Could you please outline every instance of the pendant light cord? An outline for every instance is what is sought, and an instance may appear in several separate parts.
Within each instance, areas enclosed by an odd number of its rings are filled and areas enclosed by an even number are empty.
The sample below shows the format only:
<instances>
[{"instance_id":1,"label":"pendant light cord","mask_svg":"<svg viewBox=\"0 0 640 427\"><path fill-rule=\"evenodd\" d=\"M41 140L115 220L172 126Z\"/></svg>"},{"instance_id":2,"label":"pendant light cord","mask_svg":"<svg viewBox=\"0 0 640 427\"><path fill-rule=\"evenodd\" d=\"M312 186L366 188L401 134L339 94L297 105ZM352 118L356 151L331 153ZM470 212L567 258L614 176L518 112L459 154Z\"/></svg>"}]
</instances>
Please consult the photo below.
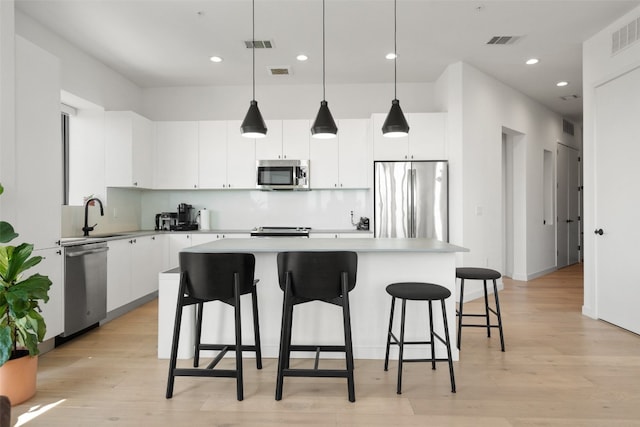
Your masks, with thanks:
<instances>
[{"instance_id":1,"label":"pendant light cord","mask_svg":"<svg viewBox=\"0 0 640 427\"><path fill-rule=\"evenodd\" d=\"M394 99L397 99L397 2L398 1L394 0Z\"/></svg>"},{"instance_id":2,"label":"pendant light cord","mask_svg":"<svg viewBox=\"0 0 640 427\"><path fill-rule=\"evenodd\" d=\"M323 7L322 22L323 27L322 31L323 39L323 101L326 101L325 86L326 88L325 79L325 0L323 0L323 4L322 2Z\"/></svg>"},{"instance_id":3,"label":"pendant light cord","mask_svg":"<svg viewBox=\"0 0 640 427\"><path fill-rule=\"evenodd\" d=\"M255 102L255 0L252 0L252 71L252 83L253 99Z\"/></svg>"}]
</instances>

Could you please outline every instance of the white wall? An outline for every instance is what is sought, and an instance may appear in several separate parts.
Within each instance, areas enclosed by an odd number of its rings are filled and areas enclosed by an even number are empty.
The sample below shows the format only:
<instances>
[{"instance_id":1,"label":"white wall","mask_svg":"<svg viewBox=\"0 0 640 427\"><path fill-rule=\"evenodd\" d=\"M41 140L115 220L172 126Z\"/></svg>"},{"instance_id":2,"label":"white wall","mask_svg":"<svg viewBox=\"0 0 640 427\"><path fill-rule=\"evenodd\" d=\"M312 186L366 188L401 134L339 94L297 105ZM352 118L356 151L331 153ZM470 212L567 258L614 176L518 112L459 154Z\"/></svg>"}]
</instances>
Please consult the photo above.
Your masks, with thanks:
<instances>
[{"instance_id":1,"label":"white wall","mask_svg":"<svg viewBox=\"0 0 640 427\"><path fill-rule=\"evenodd\" d=\"M544 227L543 222L543 149L555 152L556 143L563 140L562 117L508 86L468 64L451 64L435 85L436 102L447 109L449 121L448 152L452 170L450 192L450 229L452 242L469 248L470 252L462 255L461 264L489 267L504 271L503 239L502 150L502 132L509 132L516 144L514 154L521 163L514 172L519 175L514 208L516 213L514 279L527 280L554 269L556 264L555 247L555 227Z\"/></svg>"},{"instance_id":2,"label":"white wall","mask_svg":"<svg viewBox=\"0 0 640 427\"><path fill-rule=\"evenodd\" d=\"M248 109L251 98L251 85L241 86L148 88L143 90L143 115L153 120L242 120ZM256 87L256 99L264 119L306 119L313 120L319 109L323 86L319 85L265 85ZM390 109L393 96L393 83L387 84L328 85L326 98L334 119L368 118L374 113L386 112ZM404 112L433 112L440 111L436 106L433 93L434 87L433 83L398 84L398 95Z\"/></svg>"},{"instance_id":3,"label":"white wall","mask_svg":"<svg viewBox=\"0 0 640 427\"><path fill-rule=\"evenodd\" d=\"M611 33L632 20L640 17L640 7L615 21L583 44L583 83L584 109L583 114L584 160L583 164L584 188L584 240L583 244L584 252L584 296L583 313L596 319L596 299L594 235L591 231L597 227L594 221L595 207L594 197L595 179L594 159L595 151L595 115L596 111L595 94L596 87L640 66L640 43L636 43L612 56L610 52L611 47Z\"/></svg>"},{"instance_id":4,"label":"white wall","mask_svg":"<svg viewBox=\"0 0 640 427\"><path fill-rule=\"evenodd\" d=\"M60 37L45 28L28 16L16 10L15 17L15 29L16 33L58 57L61 63L61 89L74 95L101 106L108 110L129 110L140 112L141 108L141 92L140 88L122 76Z\"/></svg>"},{"instance_id":5,"label":"white wall","mask_svg":"<svg viewBox=\"0 0 640 427\"><path fill-rule=\"evenodd\" d=\"M0 181L5 189L5 193L0 198L0 216L3 220L10 221L14 213L10 211L11 201L11 192L14 186L15 168L15 50L14 23L14 4L13 0L0 1Z\"/></svg>"}]
</instances>

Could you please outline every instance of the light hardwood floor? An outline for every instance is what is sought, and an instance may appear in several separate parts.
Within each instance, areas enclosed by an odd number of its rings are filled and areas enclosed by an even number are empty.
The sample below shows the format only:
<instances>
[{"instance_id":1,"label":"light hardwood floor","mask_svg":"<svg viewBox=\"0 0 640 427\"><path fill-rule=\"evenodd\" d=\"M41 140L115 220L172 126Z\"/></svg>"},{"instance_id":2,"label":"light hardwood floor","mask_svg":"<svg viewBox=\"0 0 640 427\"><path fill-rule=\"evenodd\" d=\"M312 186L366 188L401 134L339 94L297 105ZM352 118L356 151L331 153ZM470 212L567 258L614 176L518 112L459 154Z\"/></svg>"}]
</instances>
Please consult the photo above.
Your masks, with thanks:
<instances>
[{"instance_id":1,"label":"light hardwood floor","mask_svg":"<svg viewBox=\"0 0 640 427\"><path fill-rule=\"evenodd\" d=\"M574 265L533 281L521 282L505 279L505 290L500 293L505 329L506 353L500 352L497 331L488 340L483 329L467 328L463 330L461 360L455 363L457 394L450 393L447 365L441 363L434 372L424 363L406 364L402 395L395 394L396 362L392 363L388 372L384 372L380 360L356 360L356 403L348 403L345 380L330 379L286 378L283 401L274 401L276 360L266 358L263 371L256 371L254 358L245 358L245 401L236 401L234 379L177 378L174 397L168 400L164 398L168 361L156 359L157 302L152 302L40 357L38 394L29 402L13 408L12 422L29 426L230 426L234 425L393 426L640 426L640 337L611 325L582 316L582 266ZM481 307L479 300L465 305L465 310Z\"/></svg>"}]
</instances>

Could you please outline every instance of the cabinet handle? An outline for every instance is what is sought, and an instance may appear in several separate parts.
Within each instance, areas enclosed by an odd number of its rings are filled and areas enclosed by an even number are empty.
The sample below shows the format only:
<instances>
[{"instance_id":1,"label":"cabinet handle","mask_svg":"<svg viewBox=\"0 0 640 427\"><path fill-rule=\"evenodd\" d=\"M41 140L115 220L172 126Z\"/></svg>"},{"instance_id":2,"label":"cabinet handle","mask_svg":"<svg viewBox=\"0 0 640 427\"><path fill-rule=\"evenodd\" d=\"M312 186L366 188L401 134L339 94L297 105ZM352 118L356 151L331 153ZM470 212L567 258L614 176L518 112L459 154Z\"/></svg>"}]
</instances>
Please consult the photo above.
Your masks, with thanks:
<instances>
[{"instance_id":1,"label":"cabinet handle","mask_svg":"<svg viewBox=\"0 0 640 427\"><path fill-rule=\"evenodd\" d=\"M404 159L408 159L408 156L406 155L405 154Z\"/></svg>"},{"instance_id":2,"label":"cabinet handle","mask_svg":"<svg viewBox=\"0 0 640 427\"><path fill-rule=\"evenodd\" d=\"M138 182L133 182L134 187L135 186L138 186Z\"/></svg>"},{"instance_id":3,"label":"cabinet handle","mask_svg":"<svg viewBox=\"0 0 640 427\"><path fill-rule=\"evenodd\" d=\"M61 245L61 241L59 240L58 240L54 242L55 244L55 245L59 246Z\"/></svg>"},{"instance_id":4,"label":"cabinet handle","mask_svg":"<svg viewBox=\"0 0 640 427\"><path fill-rule=\"evenodd\" d=\"M154 240L157 238L154 236L152 236L151 239Z\"/></svg>"},{"instance_id":5,"label":"cabinet handle","mask_svg":"<svg viewBox=\"0 0 640 427\"><path fill-rule=\"evenodd\" d=\"M61 250L57 250L56 253L56 254L61 255L62 253L62 251Z\"/></svg>"},{"instance_id":6,"label":"cabinet handle","mask_svg":"<svg viewBox=\"0 0 640 427\"><path fill-rule=\"evenodd\" d=\"M194 183L193 188L197 188L197 184L195 184Z\"/></svg>"},{"instance_id":7,"label":"cabinet handle","mask_svg":"<svg viewBox=\"0 0 640 427\"><path fill-rule=\"evenodd\" d=\"M190 235L186 235L186 238L189 239L190 237Z\"/></svg>"}]
</instances>

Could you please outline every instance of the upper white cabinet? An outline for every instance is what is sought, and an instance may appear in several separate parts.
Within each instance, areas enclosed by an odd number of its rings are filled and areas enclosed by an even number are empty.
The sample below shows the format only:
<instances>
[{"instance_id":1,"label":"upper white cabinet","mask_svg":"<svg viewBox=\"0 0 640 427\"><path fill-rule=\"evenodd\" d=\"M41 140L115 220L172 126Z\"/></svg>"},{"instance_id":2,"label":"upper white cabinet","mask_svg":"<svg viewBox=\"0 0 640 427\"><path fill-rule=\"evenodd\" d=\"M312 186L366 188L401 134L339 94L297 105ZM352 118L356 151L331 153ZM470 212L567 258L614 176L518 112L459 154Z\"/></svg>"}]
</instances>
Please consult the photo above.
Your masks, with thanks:
<instances>
[{"instance_id":1,"label":"upper white cabinet","mask_svg":"<svg viewBox=\"0 0 640 427\"><path fill-rule=\"evenodd\" d=\"M265 123L267 127L267 133L266 137L257 139L255 141L255 156L256 160L265 160L282 159L282 120L266 120Z\"/></svg>"},{"instance_id":2,"label":"upper white cabinet","mask_svg":"<svg viewBox=\"0 0 640 427\"><path fill-rule=\"evenodd\" d=\"M310 147L310 164L311 188L368 188L368 166L370 159L368 137L369 119L346 119L338 121L338 136L333 139L317 139L311 138Z\"/></svg>"},{"instance_id":3,"label":"upper white cabinet","mask_svg":"<svg viewBox=\"0 0 640 427\"><path fill-rule=\"evenodd\" d=\"M255 189L256 185L256 143L254 139L242 137L240 130L241 121L227 121L227 188L232 189Z\"/></svg>"},{"instance_id":4,"label":"upper white cabinet","mask_svg":"<svg viewBox=\"0 0 640 427\"><path fill-rule=\"evenodd\" d=\"M191 189L198 188L199 176L198 168L199 164L198 145L198 121L166 121L155 123L155 136L154 189Z\"/></svg>"},{"instance_id":5,"label":"upper white cabinet","mask_svg":"<svg viewBox=\"0 0 640 427\"><path fill-rule=\"evenodd\" d=\"M113 187L129 187L152 188L153 182L153 143L152 139L153 131L153 125L150 120L130 111L107 111L105 115L105 149L106 185Z\"/></svg>"},{"instance_id":6,"label":"upper white cabinet","mask_svg":"<svg viewBox=\"0 0 640 427\"><path fill-rule=\"evenodd\" d=\"M19 235L17 242L31 242L36 249L57 247L61 232L62 176L62 158L60 96L60 66L58 58L21 37L16 36L15 61L15 141L2 141L3 146L0 150L4 156L14 153L15 157L14 173L15 179L3 182L6 192L2 195L3 205L3 219L11 223ZM5 148L5 144L12 144Z\"/></svg>"},{"instance_id":7,"label":"upper white cabinet","mask_svg":"<svg viewBox=\"0 0 640 427\"><path fill-rule=\"evenodd\" d=\"M381 129L385 119L386 114L373 114L372 119L372 127L374 151L374 160L441 160L446 159L446 113L412 113L406 115L410 127L409 136L400 138L387 138L383 136Z\"/></svg>"},{"instance_id":8,"label":"upper white cabinet","mask_svg":"<svg viewBox=\"0 0 640 427\"><path fill-rule=\"evenodd\" d=\"M199 136L198 140L199 152L199 187L207 189L218 189L227 188L228 184L227 179L227 121L202 121L198 123L199 129Z\"/></svg>"},{"instance_id":9,"label":"upper white cabinet","mask_svg":"<svg viewBox=\"0 0 640 427\"><path fill-rule=\"evenodd\" d=\"M268 130L267 135L265 138L255 140L256 146L256 160L267 160L290 159L294 160L309 159L309 148L310 122L307 120L272 120L266 122Z\"/></svg>"}]
</instances>

